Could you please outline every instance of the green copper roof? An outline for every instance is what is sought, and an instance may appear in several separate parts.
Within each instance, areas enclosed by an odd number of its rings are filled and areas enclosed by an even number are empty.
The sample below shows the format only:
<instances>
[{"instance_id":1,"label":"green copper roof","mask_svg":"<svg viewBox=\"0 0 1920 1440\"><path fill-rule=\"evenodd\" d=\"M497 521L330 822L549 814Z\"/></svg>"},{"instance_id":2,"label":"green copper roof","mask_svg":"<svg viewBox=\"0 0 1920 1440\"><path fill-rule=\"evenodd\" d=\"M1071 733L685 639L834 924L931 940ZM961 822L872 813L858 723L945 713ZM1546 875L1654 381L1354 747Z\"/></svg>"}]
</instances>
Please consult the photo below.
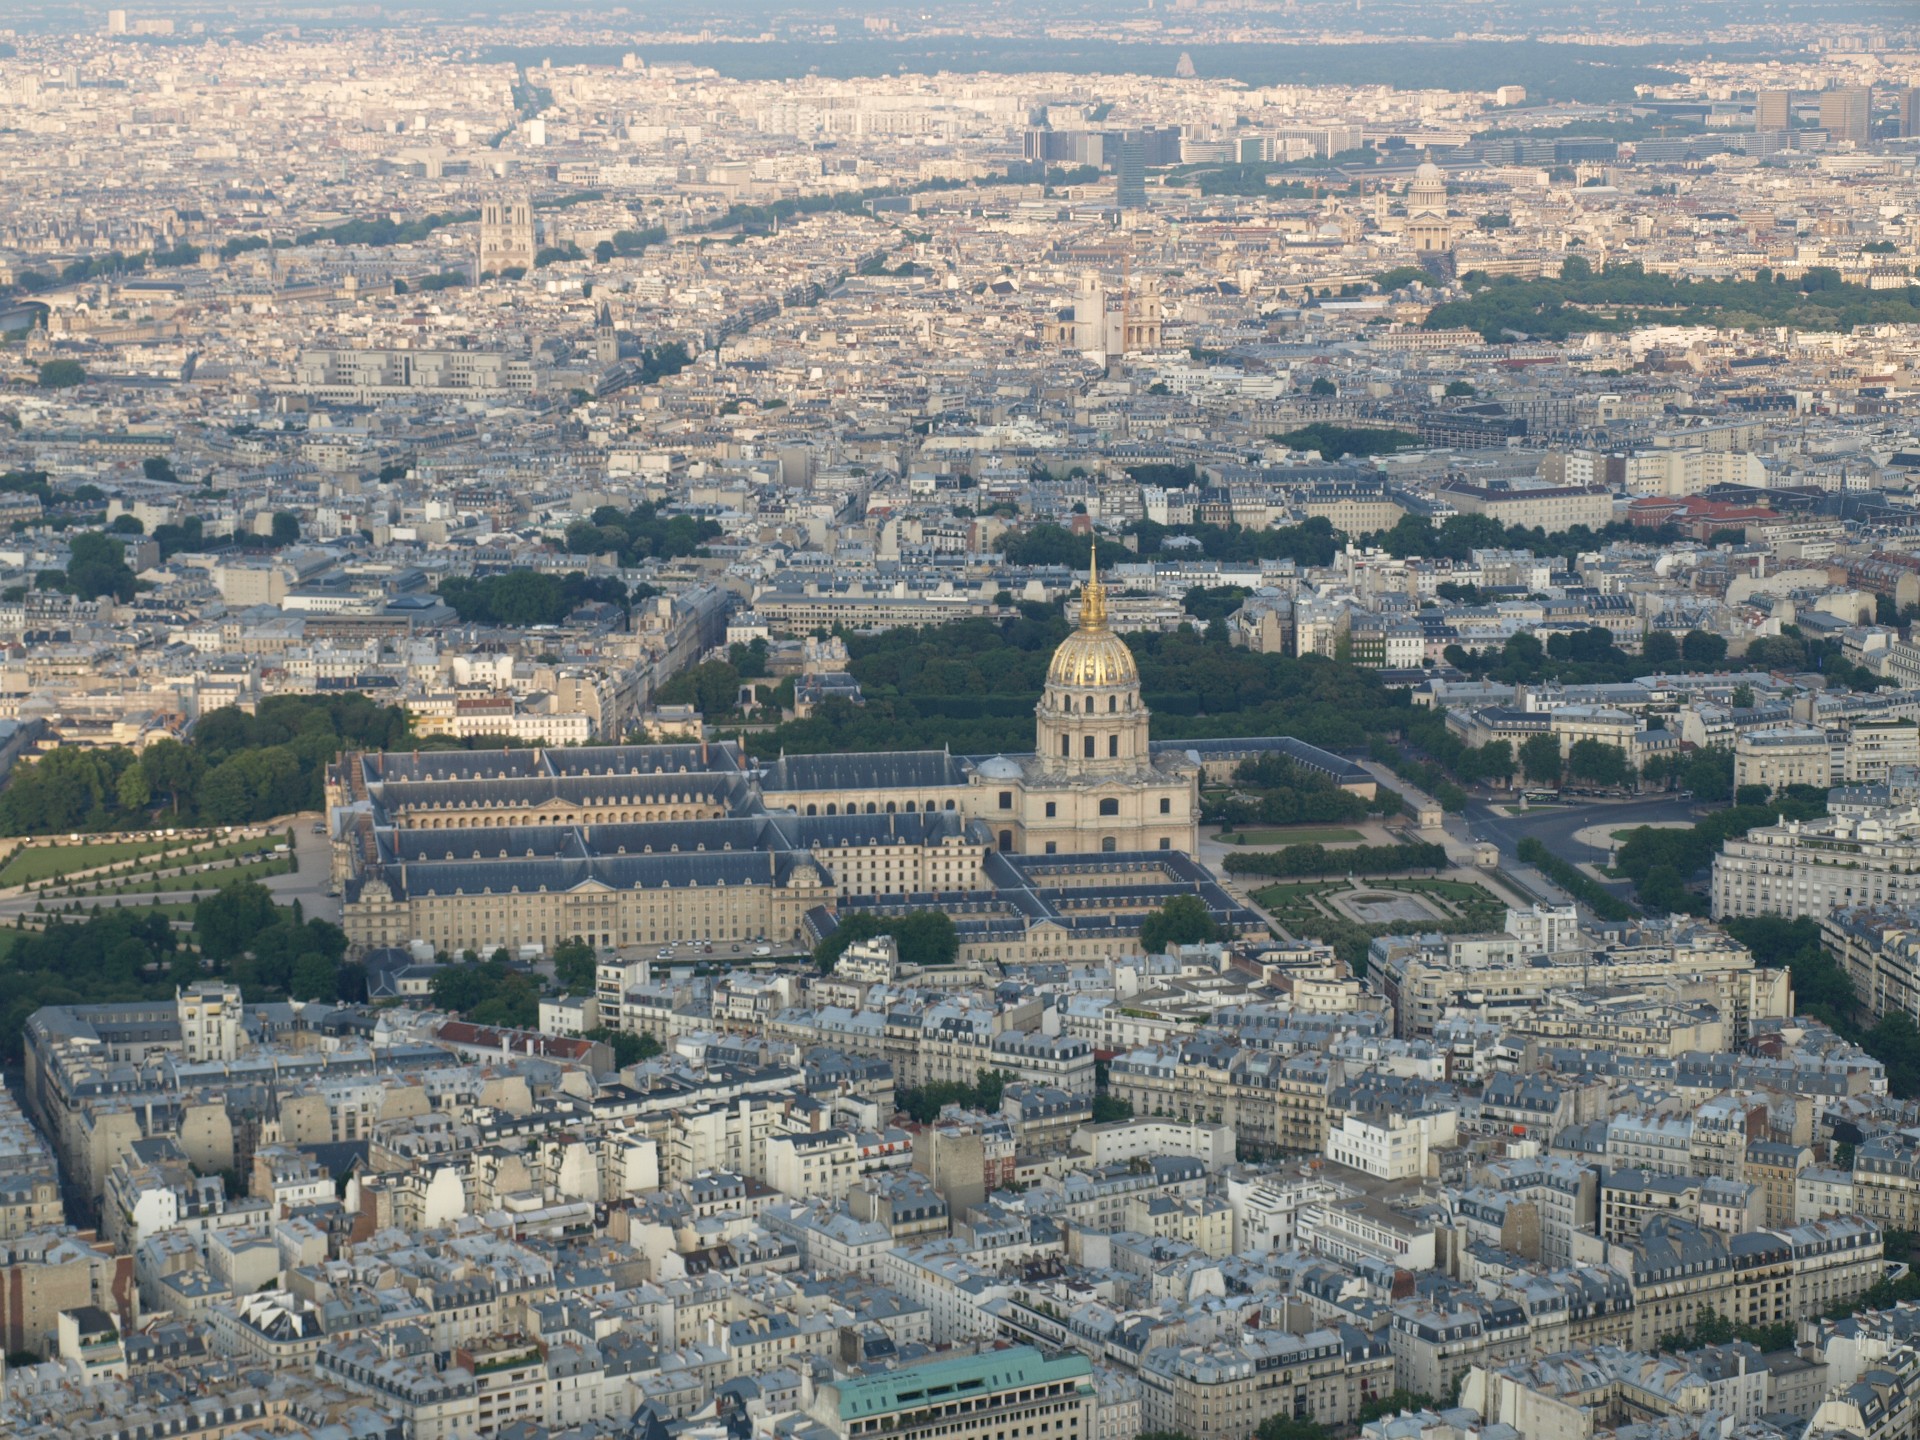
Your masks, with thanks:
<instances>
[{"instance_id":1,"label":"green copper roof","mask_svg":"<svg viewBox=\"0 0 1920 1440\"><path fill-rule=\"evenodd\" d=\"M1047 1360L1032 1346L1017 1347L917 1366L836 1384L841 1420L864 1418L1003 1390L1090 1377L1091 1363L1084 1355L1070 1354Z\"/></svg>"}]
</instances>

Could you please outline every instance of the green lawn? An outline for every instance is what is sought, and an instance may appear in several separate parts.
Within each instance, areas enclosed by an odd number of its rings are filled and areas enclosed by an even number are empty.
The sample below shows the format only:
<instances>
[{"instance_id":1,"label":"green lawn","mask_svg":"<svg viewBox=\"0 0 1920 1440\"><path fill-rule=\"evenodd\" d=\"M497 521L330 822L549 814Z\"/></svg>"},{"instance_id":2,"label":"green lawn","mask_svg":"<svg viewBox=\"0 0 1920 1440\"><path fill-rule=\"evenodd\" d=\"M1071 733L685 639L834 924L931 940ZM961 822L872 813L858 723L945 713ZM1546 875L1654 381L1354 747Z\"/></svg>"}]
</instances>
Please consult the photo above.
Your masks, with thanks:
<instances>
[{"instance_id":1,"label":"green lawn","mask_svg":"<svg viewBox=\"0 0 1920 1440\"><path fill-rule=\"evenodd\" d=\"M1328 941L1357 974L1363 972L1368 941L1375 936L1437 931L1446 934L1477 933L1498 930L1504 920L1506 903L1479 884L1409 876L1350 884L1344 878L1275 883L1250 891L1251 897L1294 935ZM1451 902L1458 916L1430 922L1388 922L1364 925L1336 915L1325 914L1313 904L1313 897L1352 892L1402 891L1431 896Z\"/></svg>"},{"instance_id":2,"label":"green lawn","mask_svg":"<svg viewBox=\"0 0 1920 1440\"><path fill-rule=\"evenodd\" d=\"M248 840L188 849L183 848L170 853L156 855L111 876L89 877L78 882L83 885L102 884L123 888L139 877L182 868L246 858L261 858L274 841Z\"/></svg>"},{"instance_id":3,"label":"green lawn","mask_svg":"<svg viewBox=\"0 0 1920 1440\"><path fill-rule=\"evenodd\" d=\"M0 869L0 886L14 886L126 860L135 859L180 847L191 842L177 838L159 840L50 845L31 844L16 851Z\"/></svg>"},{"instance_id":4,"label":"green lawn","mask_svg":"<svg viewBox=\"0 0 1920 1440\"><path fill-rule=\"evenodd\" d=\"M1351 828L1335 827L1298 826L1273 828L1252 828L1235 832L1222 832L1219 838L1223 843L1259 846L1283 846L1295 844L1314 844L1329 845L1361 842L1364 838L1362 833Z\"/></svg>"},{"instance_id":5,"label":"green lawn","mask_svg":"<svg viewBox=\"0 0 1920 1440\"><path fill-rule=\"evenodd\" d=\"M151 904L132 904L117 907L142 914L158 913L173 921L193 921L197 902L186 901ZM117 908L110 903L89 902L82 900L83 908L90 910L109 910Z\"/></svg>"},{"instance_id":6,"label":"green lawn","mask_svg":"<svg viewBox=\"0 0 1920 1440\"><path fill-rule=\"evenodd\" d=\"M257 880L289 872L288 857L278 856L240 864L224 865L210 871L193 869L191 873L154 876L110 877L98 883L84 883L77 893L80 897L149 894L188 890L217 889L240 880Z\"/></svg>"}]
</instances>

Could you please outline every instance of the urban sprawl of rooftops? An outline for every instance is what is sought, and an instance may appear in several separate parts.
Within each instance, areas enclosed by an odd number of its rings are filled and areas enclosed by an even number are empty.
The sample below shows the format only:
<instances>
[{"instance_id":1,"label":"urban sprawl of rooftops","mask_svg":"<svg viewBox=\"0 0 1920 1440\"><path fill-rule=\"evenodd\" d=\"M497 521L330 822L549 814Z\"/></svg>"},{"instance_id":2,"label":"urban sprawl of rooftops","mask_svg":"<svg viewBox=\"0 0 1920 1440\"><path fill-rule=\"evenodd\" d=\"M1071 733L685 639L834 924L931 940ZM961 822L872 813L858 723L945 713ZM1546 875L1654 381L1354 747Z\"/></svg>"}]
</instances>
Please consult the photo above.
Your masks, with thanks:
<instances>
[{"instance_id":1,"label":"urban sprawl of rooftops","mask_svg":"<svg viewBox=\"0 0 1920 1440\"><path fill-rule=\"evenodd\" d=\"M0 1435L59 1440L1913 1440L1920 1428L1920 225L1920 19L1895 7L1655 4L1544 23L1533 7L1174 3L1126 8L433 15L376 8L10 12L0 51L0 1064Z\"/></svg>"}]
</instances>

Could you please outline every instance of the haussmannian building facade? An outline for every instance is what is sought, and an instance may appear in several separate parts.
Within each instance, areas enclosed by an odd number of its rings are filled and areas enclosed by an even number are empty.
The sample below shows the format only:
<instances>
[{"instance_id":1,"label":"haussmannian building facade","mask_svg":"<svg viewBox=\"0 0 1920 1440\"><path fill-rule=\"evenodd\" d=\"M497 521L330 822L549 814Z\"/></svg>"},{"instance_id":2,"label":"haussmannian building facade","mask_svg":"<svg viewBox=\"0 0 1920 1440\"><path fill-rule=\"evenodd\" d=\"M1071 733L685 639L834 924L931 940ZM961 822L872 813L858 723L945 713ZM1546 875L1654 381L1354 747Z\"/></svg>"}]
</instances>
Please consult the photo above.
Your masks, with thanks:
<instances>
[{"instance_id":1,"label":"haussmannian building facade","mask_svg":"<svg viewBox=\"0 0 1920 1440\"><path fill-rule=\"evenodd\" d=\"M1823 917L1838 910L1920 904L1920 811L1884 817L1843 815L1757 827L1742 837L1728 838L1713 863L1712 908L1715 919L1763 915Z\"/></svg>"}]
</instances>

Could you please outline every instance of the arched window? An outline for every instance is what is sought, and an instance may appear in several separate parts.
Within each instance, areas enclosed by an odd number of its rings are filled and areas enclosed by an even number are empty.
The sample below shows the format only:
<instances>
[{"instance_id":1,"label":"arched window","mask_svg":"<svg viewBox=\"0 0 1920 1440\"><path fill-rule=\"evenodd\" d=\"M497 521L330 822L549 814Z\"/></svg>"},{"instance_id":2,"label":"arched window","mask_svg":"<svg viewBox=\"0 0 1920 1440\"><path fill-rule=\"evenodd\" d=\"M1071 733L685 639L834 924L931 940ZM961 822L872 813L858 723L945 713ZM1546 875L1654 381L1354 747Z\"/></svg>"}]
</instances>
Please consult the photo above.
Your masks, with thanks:
<instances>
[{"instance_id":1,"label":"arched window","mask_svg":"<svg viewBox=\"0 0 1920 1440\"><path fill-rule=\"evenodd\" d=\"M866 813L871 814L878 813L876 802L868 802L866 806Z\"/></svg>"},{"instance_id":2,"label":"arched window","mask_svg":"<svg viewBox=\"0 0 1920 1440\"><path fill-rule=\"evenodd\" d=\"M828 801L825 813L829 816L837 815L837 804ZM812 807L809 808L811 813Z\"/></svg>"},{"instance_id":3,"label":"arched window","mask_svg":"<svg viewBox=\"0 0 1920 1440\"><path fill-rule=\"evenodd\" d=\"M891 814L896 813L896 802L892 801L888 801L885 805L885 813Z\"/></svg>"},{"instance_id":4,"label":"arched window","mask_svg":"<svg viewBox=\"0 0 1920 1440\"><path fill-rule=\"evenodd\" d=\"M1118 711L1119 697L1116 695L1109 697L1109 709L1110 713Z\"/></svg>"},{"instance_id":5,"label":"arched window","mask_svg":"<svg viewBox=\"0 0 1920 1440\"><path fill-rule=\"evenodd\" d=\"M1090 714L1094 712L1094 698L1089 695L1085 701L1085 712Z\"/></svg>"},{"instance_id":6,"label":"arched window","mask_svg":"<svg viewBox=\"0 0 1920 1440\"><path fill-rule=\"evenodd\" d=\"M1102 838L1101 849L1103 853L1112 853L1116 851L1117 847L1115 837L1111 836L1106 836Z\"/></svg>"},{"instance_id":7,"label":"arched window","mask_svg":"<svg viewBox=\"0 0 1920 1440\"><path fill-rule=\"evenodd\" d=\"M1119 802L1117 798L1102 798L1099 803L1099 814L1104 817L1109 816L1117 816L1119 812Z\"/></svg>"},{"instance_id":8,"label":"arched window","mask_svg":"<svg viewBox=\"0 0 1920 1440\"><path fill-rule=\"evenodd\" d=\"M809 804L806 810L806 814L811 817L817 814L817 804ZM828 813L832 813L833 806L829 805L828 809Z\"/></svg>"}]
</instances>

